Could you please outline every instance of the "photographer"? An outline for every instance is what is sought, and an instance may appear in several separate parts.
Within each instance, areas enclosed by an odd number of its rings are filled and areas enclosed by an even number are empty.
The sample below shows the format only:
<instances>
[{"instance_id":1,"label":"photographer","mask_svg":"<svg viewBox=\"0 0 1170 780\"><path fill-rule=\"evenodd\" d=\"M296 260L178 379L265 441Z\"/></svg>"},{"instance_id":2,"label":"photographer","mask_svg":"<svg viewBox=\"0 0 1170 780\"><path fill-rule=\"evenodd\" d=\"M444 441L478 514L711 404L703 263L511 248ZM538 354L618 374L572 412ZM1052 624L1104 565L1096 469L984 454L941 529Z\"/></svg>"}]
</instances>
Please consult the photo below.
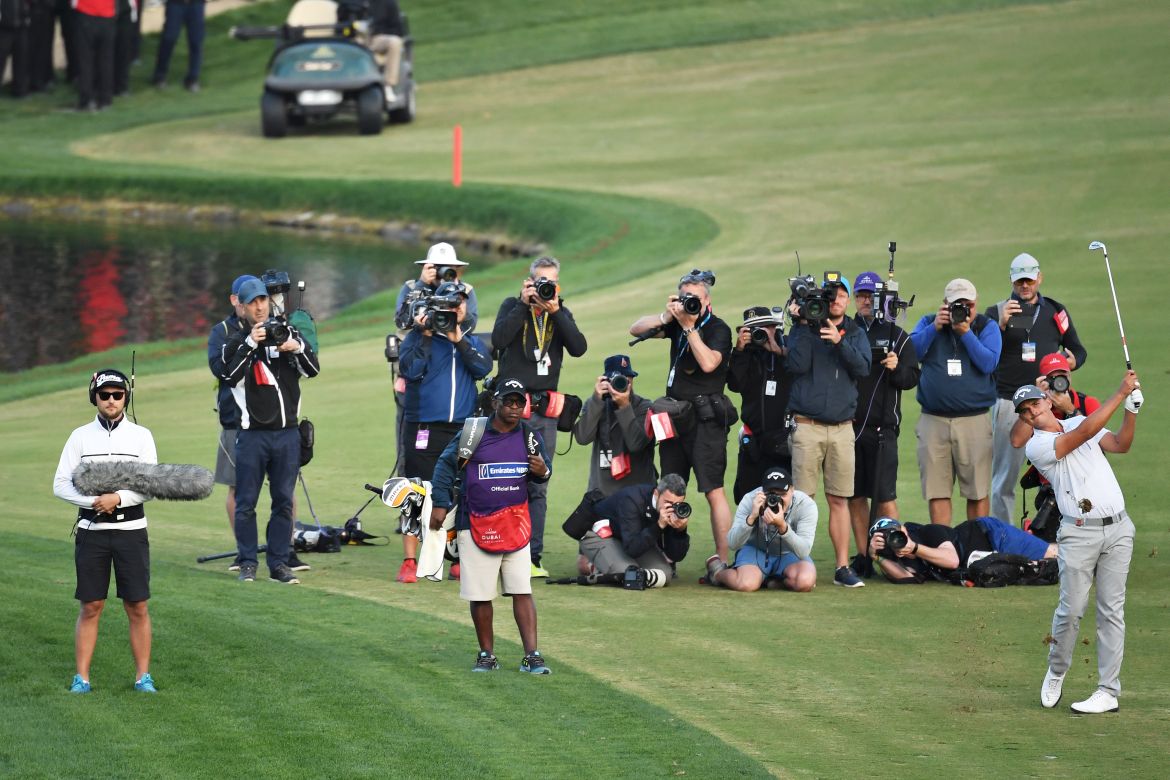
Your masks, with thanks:
<instances>
[{"instance_id":1,"label":"photographer","mask_svg":"<svg viewBox=\"0 0 1170 780\"><path fill-rule=\"evenodd\" d=\"M248 280L241 285L238 298L244 309L245 330L232 335L225 348L226 361L219 377L232 386L233 397L241 411L241 426L236 445L236 498L235 531L240 560L239 581L254 581L257 568L256 502L267 474L272 498L271 514L267 529L267 560L271 579L290 585L300 582L287 565L291 546L293 494L300 461L301 442L298 427L301 377L314 378L320 371L319 359L295 328L270 317L270 301L266 287L260 280Z\"/></svg>"},{"instance_id":2,"label":"photographer","mask_svg":"<svg viewBox=\"0 0 1170 780\"><path fill-rule=\"evenodd\" d=\"M733 496L737 504L750 491L758 487L767 466L790 467L788 400L792 377L785 369L785 354L782 317L766 306L755 306L744 311L744 324L738 330L736 342L731 354L727 380L727 388L740 394L742 402L742 427Z\"/></svg>"},{"instance_id":3,"label":"photographer","mask_svg":"<svg viewBox=\"0 0 1170 780\"><path fill-rule=\"evenodd\" d=\"M1017 555L1033 560L1057 557L1058 545L1047 543L1014 526L992 517L981 517L965 521L953 527L936 524L901 523L891 518L879 518L869 530L871 552L883 575L891 582L897 584L920 584L931 578L950 582L952 572L969 565L973 553L1001 553Z\"/></svg>"},{"instance_id":4,"label":"photographer","mask_svg":"<svg viewBox=\"0 0 1170 780\"><path fill-rule=\"evenodd\" d=\"M898 463L898 438L902 419L901 404L902 391L916 387L919 377L918 355L908 335L893 320L887 310L880 319L875 316L875 299L882 284L881 277L873 271L865 271L854 282L855 322L868 338L871 354L871 372L858 382L858 406L853 424L855 440L855 464L854 491L848 500L854 537L858 550L853 566L856 573L863 577L873 576L873 566L868 554L868 529L871 519L870 501L874 501L873 516L898 518L896 499Z\"/></svg>"},{"instance_id":5,"label":"photographer","mask_svg":"<svg viewBox=\"0 0 1170 780\"><path fill-rule=\"evenodd\" d=\"M69 692L82 695L91 692L90 667L96 646L101 615L107 600L111 565L116 578L118 596L128 617L130 644L136 668L135 691L157 693L149 671L152 627L148 610L150 571L147 519L142 505L147 499L141 494L127 489L96 495L81 495L73 481L74 471L85 462L122 461L157 464L157 452L151 431L128 420L125 415L131 393L129 380L122 372L108 368L93 375L88 389L89 402L97 408L97 418L72 432L61 453L53 484L54 495L77 507L74 557L77 584L74 597L81 603L75 630L76 671Z\"/></svg>"},{"instance_id":6,"label":"photographer","mask_svg":"<svg viewBox=\"0 0 1170 780\"><path fill-rule=\"evenodd\" d=\"M833 272L826 272L823 292L828 304L825 319L817 321L804 320L802 310L808 311L797 295L789 307L795 323L789 337L788 370L794 378L789 400L789 410L796 424L791 443L794 484L798 490L814 498L822 473L829 512L829 532L835 553L834 584L850 588L863 587L864 583L851 567L848 554L851 523L848 500L854 493L855 472L853 422L857 407L857 382L871 374L870 344L861 328L846 316L850 294L848 280Z\"/></svg>"},{"instance_id":7,"label":"photographer","mask_svg":"<svg viewBox=\"0 0 1170 780\"><path fill-rule=\"evenodd\" d=\"M724 489L727 435L737 416L735 408L723 393L732 345L731 329L715 315L711 306L710 289L716 281L713 272L695 269L680 278L677 294L669 296L665 311L640 318L630 328L630 335L669 339L671 367L667 377L667 397L693 404L693 422L678 435L660 443L661 472L678 474L687 482L693 467L698 488L707 498L716 553L725 561L728 553L726 537L732 519Z\"/></svg>"},{"instance_id":8,"label":"photographer","mask_svg":"<svg viewBox=\"0 0 1170 780\"><path fill-rule=\"evenodd\" d=\"M464 331L462 326L468 315L468 300L466 288L461 282L443 282L415 316L414 327L402 342L400 356L401 375L406 381L403 435L407 445L404 470L407 477L431 480L437 460L450 441L459 434L465 420L474 410L477 397L476 382L491 373L492 361L487 349L480 339ZM400 582L411 583L417 581L417 558L419 538L411 534L402 534L404 559L396 579Z\"/></svg>"},{"instance_id":9,"label":"photographer","mask_svg":"<svg viewBox=\"0 0 1170 780\"><path fill-rule=\"evenodd\" d=\"M559 262L554 257L542 256L533 261L518 296L505 299L498 310L492 334L492 349L502 350L499 360L499 375L519 379L528 389L531 414L527 424L540 433L550 458L555 454L557 435L557 415L550 412L557 404L549 403L557 390L565 350L573 357L580 357L586 353L587 343L560 295ZM548 573L541 565L547 504L548 482L531 482L529 486L529 505L533 524L531 577L547 577Z\"/></svg>"},{"instance_id":10,"label":"photographer","mask_svg":"<svg viewBox=\"0 0 1170 780\"><path fill-rule=\"evenodd\" d=\"M583 445L593 443L587 491L598 491L605 496L610 496L626 485L657 482L654 462L654 440L646 434L643 422L651 406L651 401L635 394L632 379L638 375L634 370L627 355L616 355L605 358L603 373L596 381L593 394L585 402L572 431L577 442Z\"/></svg>"},{"instance_id":11,"label":"photographer","mask_svg":"<svg viewBox=\"0 0 1170 780\"><path fill-rule=\"evenodd\" d=\"M986 309L985 316L997 322L1002 336L1002 350L994 373L998 399L992 409L993 440L992 444L991 515L1012 521L1016 486L1025 454L1012 443L1012 429L1018 421L1011 398L1017 387L1035 382L1039 357L1058 352L1065 358L1069 370L1076 370L1084 365L1087 355L1067 309L1059 302L1041 295L1039 291L1043 278L1038 261L1031 254L1021 253L1013 259L1009 268L1012 291L1010 297Z\"/></svg>"},{"instance_id":12,"label":"photographer","mask_svg":"<svg viewBox=\"0 0 1170 780\"><path fill-rule=\"evenodd\" d=\"M707 560L707 582L738 591L754 591L773 585L797 592L808 592L816 587L816 571L810 555L814 543L818 514L817 506L809 496L793 489L789 474L783 468L770 468L764 475L761 486L747 494L740 502L728 538L729 546L736 551L734 566L728 567L714 555Z\"/></svg>"},{"instance_id":13,"label":"photographer","mask_svg":"<svg viewBox=\"0 0 1170 780\"><path fill-rule=\"evenodd\" d=\"M958 278L946 284L943 302L936 314L923 316L911 333L911 339L920 358L921 372L917 395L922 411L916 430L918 441L917 451L923 495L928 501L930 522L948 525L952 523L951 498L957 476L961 494L967 501L967 520L988 515L991 468L991 420L988 411L996 402L994 372L1001 352L1001 333L986 316L977 313L977 290L969 280Z\"/></svg>"},{"instance_id":14,"label":"photographer","mask_svg":"<svg viewBox=\"0 0 1170 780\"><path fill-rule=\"evenodd\" d=\"M587 573L606 574L619 574L632 567L662 571L670 580L674 577L675 564L685 558L691 542L686 529L691 508L685 501L686 483L678 474L666 474L655 483L634 485L624 488L594 505L593 512L599 519L581 540L579 549L591 568Z\"/></svg>"}]
</instances>

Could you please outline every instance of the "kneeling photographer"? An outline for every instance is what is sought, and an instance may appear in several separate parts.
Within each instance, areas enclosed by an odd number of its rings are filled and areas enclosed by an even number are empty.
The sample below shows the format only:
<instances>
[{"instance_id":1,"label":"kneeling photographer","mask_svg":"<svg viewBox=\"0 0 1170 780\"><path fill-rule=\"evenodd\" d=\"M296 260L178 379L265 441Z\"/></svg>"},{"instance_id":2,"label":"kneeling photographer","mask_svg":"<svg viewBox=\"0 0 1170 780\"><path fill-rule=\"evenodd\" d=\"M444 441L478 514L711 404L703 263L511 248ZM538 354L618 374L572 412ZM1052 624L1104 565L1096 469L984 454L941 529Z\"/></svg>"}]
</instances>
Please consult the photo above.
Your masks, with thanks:
<instances>
[{"instance_id":1,"label":"kneeling photographer","mask_svg":"<svg viewBox=\"0 0 1170 780\"><path fill-rule=\"evenodd\" d=\"M952 527L935 524L902 523L891 518L879 518L869 529L870 550L883 575L894 584L919 584L929 579L953 581L953 572L971 565L973 553L1001 553L1021 556L1033 561L1057 557L1058 547L994 517L980 517Z\"/></svg>"},{"instance_id":2,"label":"kneeling photographer","mask_svg":"<svg viewBox=\"0 0 1170 780\"><path fill-rule=\"evenodd\" d=\"M583 557L580 567L583 574L622 574L631 567L662 572L667 581L673 578L675 564L683 559L689 551L690 541L687 529L691 508L685 500L686 484L678 474L666 474L655 484L632 485L595 504L592 511L598 519L580 541L580 552Z\"/></svg>"},{"instance_id":3,"label":"kneeling photographer","mask_svg":"<svg viewBox=\"0 0 1170 780\"><path fill-rule=\"evenodd\" d=\"M777 467L766 470L761 486L744 496L739 505L728 538L729 546L736 551L733 566L729 567L713 555L707 561L707 583L738 591L750 592L766 587L784 588L796 592L809 592L816 587L816 570L810 556L815 537L818 514L816 503L807 494L793 489L790 476L786 470Z\"/></svg>"}]
</instances>

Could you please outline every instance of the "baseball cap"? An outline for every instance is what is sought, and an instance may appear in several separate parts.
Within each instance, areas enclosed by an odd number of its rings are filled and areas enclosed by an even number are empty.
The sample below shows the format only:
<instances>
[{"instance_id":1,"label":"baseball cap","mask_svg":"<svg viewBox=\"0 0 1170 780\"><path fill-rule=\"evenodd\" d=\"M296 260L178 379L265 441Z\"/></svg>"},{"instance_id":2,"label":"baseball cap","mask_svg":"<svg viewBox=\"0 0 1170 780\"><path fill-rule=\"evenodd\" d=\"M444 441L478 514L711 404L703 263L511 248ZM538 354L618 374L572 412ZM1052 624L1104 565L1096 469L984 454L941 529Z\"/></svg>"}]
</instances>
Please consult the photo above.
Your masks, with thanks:
<instances>
[{"instance_id":1,"label":"baseball cap","mask_svg":"<svg viewBox=\"0 0 1170 780\"><path fill-rule=\"evenodd\" d=\"M103 369L95 374L92 382L94 389L100 389L106 387L117 387L123 389L128 389L128 381L126 376L119 371L112 369Z\"/></svg>"},{"instance_id":2,"label":"baseball cap","mask_svg":"<svg viewBox=\"0 0 1170 780\"><path fill-rule=\"evenodd\" d=\"M771 308L764 306L754 306L744 310L744 327L767 326L778 325L782 324L781 315Z\"/></svg>"},{"instance_id":3,"label":"baseball cap","mask_svg":"<svg viewBox=\"0 0 1170 780\"><path fill-rule=\"evenodd\" d=\"M1011 281L1014 282L1021 279L1028 279L1033 280L1037 278L1040 272L1040 266L1037 260L1029 254L1025 253L1021 253L1012 260L1009 271Z\"/></svg>"},{"instance_id":4,"label":"baseball cap","mask_svg":"<svg viewBox=\"0 0 1170 780\"><path fill-rule=\"evenodd\" d=\"M257 278L252 277L241 284L237 296L241 304L246 304L250 303L256 298L262 296L268 296L268 291L264 284Z\"/></svg>"},{"instance_id":5,"label":"baseball cap","mask_svg":"<svg viewBox=\"0 0 1170 780\"><path fill-rule=\"evenodd\" d=\"M526 397L527 393L526 389L522 382L516 379L505 379L497 385L493 396L498 399L502 399L510 395L520 395Z\"/></svg>"},{"instance_id":6,"label":"baseball cap","mask_svg":"<svg viewBox=\"0 0 1170 780\"><path fill-rule=\"evenodd\" d=\"M782 468L777 467L766 470L762 483L762 490L767 491L786 492L791 486L791 480L787 471Z\"/></svg>"},{"instance_id":7,"label":"baseball cap","mask_svg":"<svg viewBox=\"0 0 1170 780\"><path fill-rule=\"evenodd\" d=\"M857 276L853 286L855 294L863 291L876 292L877 286L881 283L881 279L880 275L872 271L865 271Z\"/></svg>"},{"instance_id":8,"label":"baseball cap","mask_svg":"<svg viewBox=\"0 0 1170 780\"><path fill-rule=\"evenodd\" d=\"M457 266L467 266L470 264L458 259L454 248L451 244L444 242L440 242L429 247L426 258L415 261L415 264L424 265L430 264L438 266L456 267Z\"/></svg>"},{"instance_id":9,"label":"baseball cap","mask_svg":"<svg viewBox=\"0 0 1170 780\"><path fill-rule=\"evenodd\" d=\"M952 303L958 300L964 300L975 301L977 298L976 288L972 282L963 278L956 278L948 283L944 291L944 298L947 303Z\"/></svg>"},{"instance_id":10,"label":"baseball cap","mask_svg":"<svg viewBox=\"0 0 1170 780\"><path fill-rule=\"evenodd\" d=\"M630 358L625 355L613 355L605 359L603 373L608 376L616 372L618 372L628 377L637 377L638 373L632 369Z\"/></svg>"},{"instance_id":11,"label":"baseball cap","mask_svg":"<svg viewBox=\"0 0 1170 780\"><path fill-rule=\"evenodd\" d=\"M1071 367L1064 355L1060 353L1050 353L1042 358L1039 365L1040 373L1045 375L1050 374L1055 371L1060 371L1071 372Z\"/></svg>"},{"instance_id":12,"label":"baseball cap","mask_svg":"<svg viewBox=\"0 0 1170 780\"><path fill-rule=\"evenodd\" d=\"M254 276L249 274L245 274L237 277L233 282L231 288L231 294L238 296L242 285L249 280L259 280Z\"/></svg>"},{"instance_id":13,"label":"baseball cap","mask_svg":"<svg viewBox=\"0 0 1170 780\"><path fill-rule=\"evenodd\" d=\"M1018 414L1023 404L1029 401L1043 399L1047 396L1039 387L1030 384L1019 387L1014 393L1012 398L1015 410Z\"/></svg>"},{"instance_id":14,"label":"baseball cap","mask_svg":"<svg viewBox=\"0 0 1170 780\"><path fill-rule=\"evenodd\" d=\"M883 517L876 520L868 530L868 535L872 537L878 532L886 530L895 530L901 528L902 524L898 520L887 517Z\"/></svg>"}]
</instances>

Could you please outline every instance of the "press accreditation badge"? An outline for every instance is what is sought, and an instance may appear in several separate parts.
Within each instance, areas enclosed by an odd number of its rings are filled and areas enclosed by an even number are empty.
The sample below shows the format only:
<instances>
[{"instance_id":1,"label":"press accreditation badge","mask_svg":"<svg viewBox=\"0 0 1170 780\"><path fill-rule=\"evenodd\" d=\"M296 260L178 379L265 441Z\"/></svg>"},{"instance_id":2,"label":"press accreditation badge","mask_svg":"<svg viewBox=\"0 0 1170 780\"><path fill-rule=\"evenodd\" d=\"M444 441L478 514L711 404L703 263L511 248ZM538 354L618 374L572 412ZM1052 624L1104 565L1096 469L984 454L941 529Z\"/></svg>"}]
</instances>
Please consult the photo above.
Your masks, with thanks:
<instances>
[{"instance_id":1,"label":"press accreditation badge","mask_svg":"<svg viewBox=\"0 0 1170 780\"><path fill-rule=\"evenodd\" d=\"M675 369L672 367L668 374L666 385L668 388L672 387L675 376Z\"/></svg>"},{"instance_id":2,"label":"press accreditation badge","mask_svg":"<svg viewBox=\"0 0 1170 780\"><path fill-rule=\"evenodd\" d=\"M773 380L767 380L765 386L765 395L771 397L775 397L777 390L777 382Z\"/></svg>"},{"instance_id":3,"label":"press accreditation badge","mask_svg":"<svg viewBox=\"0 0 1170 780\"><path fill-rule=\"evenodd\" d=\"M536 370L538 376L548 376L550 371L551 363L551 357L546 353L542 355L542 350L538 348L534 348L534 357L536 361Z\"/></svg>"},{"instance_id":4,"label":"press accreditation badge","mask_svg":"<svg viewBox=\"0 0 1170 780\"><path fill-rule=\"evenodd\" d=\"M610 468L612 459L609 451L599 449L599 468L602 470L606 470Z\"/></svg>"},{"instance_id":5,"label":"press accreditation badge","mask_svg":"<svg viewBox=\"0 0 1170 780\"><path fill-rule=\"evenodd\" d=\"M951 377L962 377L962 362L958 359L947 359L947 374Z\"/></svg>"},{"instance_id":6,"label":"press accreditation badge","mask_svg":"<svg viewBox=\"0 0 1170 780\"><path fill-rule=\"evenodd\" d=\"M426 450L428 445L430 432L429 429L421 429L417 431L415 445L416 450Z\"/></svg>"},{"instance_id":7,"label":"press accreditation badge","mask_svg":"<svg viewBox=\"0 0 1170 780\"><path fill-rule=\"evenodd\" d=\"M1022 360L1025 362L1035 362L1037 358L1037 344L1031 341L1022 343Z\"/></svg>"}]
</instances>

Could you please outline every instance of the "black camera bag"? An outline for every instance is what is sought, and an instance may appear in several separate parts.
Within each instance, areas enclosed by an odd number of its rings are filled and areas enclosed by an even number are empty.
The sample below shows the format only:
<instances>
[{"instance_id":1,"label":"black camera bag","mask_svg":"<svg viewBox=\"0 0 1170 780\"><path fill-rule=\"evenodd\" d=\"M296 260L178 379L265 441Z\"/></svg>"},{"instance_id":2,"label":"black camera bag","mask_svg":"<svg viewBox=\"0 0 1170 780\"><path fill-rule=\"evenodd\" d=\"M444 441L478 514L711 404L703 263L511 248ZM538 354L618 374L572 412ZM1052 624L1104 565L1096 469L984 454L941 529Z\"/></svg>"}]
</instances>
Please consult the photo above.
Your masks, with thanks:
<instances>
[{"instance_id":1,"label":"black camera bag","mask_svg":"<svg viewBox=\"0 0 1170 780\"><path fill-rule=\"evenodd\" d=\"M592 490L587 492L577 506L562 525L564 532L571 537L579 541L590 531L598 519L594 509L595 504L606 497L600 490Z\"/></svg>"},{"instance_id":2,"label":"black camera bag","mask_svg":"<svg viewBox=\"0 0 1170 780\"><path fill-rule=\"evenodd\" d=\"M670 418L677 435L682 435L690 431L695 423L695 412L693 404L689 401L675 399L668 396L664 396L652 401L651 408L652 413L666 413Z\"/></svg>"},{"instance_id":3,"label":"black camera bag","mask_svg":"<svg viewBox=\"0 0 1170 780\"><path fill-rule=\"evenodd\" d=\"M303 467L312 460L315 441L315 428L309 419L303 417L298 426L300 441L300 452L299 465Z\"/></svg>"}]
</instances>

